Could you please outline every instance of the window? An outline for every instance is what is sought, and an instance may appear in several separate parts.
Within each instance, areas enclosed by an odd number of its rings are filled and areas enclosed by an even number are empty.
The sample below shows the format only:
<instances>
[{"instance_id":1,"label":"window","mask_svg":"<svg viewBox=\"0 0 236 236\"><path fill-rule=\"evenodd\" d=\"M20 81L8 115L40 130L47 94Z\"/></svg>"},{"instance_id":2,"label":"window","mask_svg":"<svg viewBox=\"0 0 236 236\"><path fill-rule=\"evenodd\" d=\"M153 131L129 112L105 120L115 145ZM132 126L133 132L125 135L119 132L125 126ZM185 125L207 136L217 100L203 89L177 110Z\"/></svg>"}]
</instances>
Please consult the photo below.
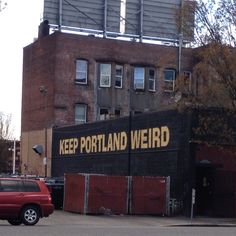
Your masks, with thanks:
<instances>
[{"instance_id":1,"label":"window","mask_svg":"<svg viewBox=\"0 0 236 236\"><path fill-rule=\"evenodd\" d=\"M134 70L134 89L144 89L144 83L145 79L144 81L145 75L145 69L142 67L135 67Z\"/></svg>"},{"instance_id":2,"label":"window","mask_svg":"<svg viewBox=\"0 0 236 236\"><path fill-rule=\"evenodd\" d=\"M149 87L149 91L155 91L156 90L155 85L155 70L153 69L148 69L148 77Z\"/></svg>"},{"instance_id":3,"label":"window","mask_svg":"<svg viewBox=\"0 0 236 236\"><path fill-rule=\"evenodd\" d=\"M164 91L169 92L173 92L175 87L175 73L176 73L174 69L165 69L164 72Z\"/></svg>"},{"instance_id":4,"label":"window","mask_svg":"<svg viewBox=\"0 0 236 236\"><path fill-rule=\"evenodd\" d=\"M135 115L142 114L144 112L140 111L133 111L134 116Z\"/></svg>"},{"instance_id":5,"label":"window","mask_svg":"<svg viewBox=\"0 0 236 236\"><path fill-rule=\"evenodd\" d=\"M23 188L22 183L21 181L11 180L1 180L0 187L1 185L0 190L2 192L18 192L22 191Z\"/></svg>"},{"instance_id":6,"label":"window","mask_svg":"<svg viewBox=\"0 0 236 236\"><path fill-rule=\"evenodd\" d=\"M109 109L105 108L100 108L99 115L99 119L101 120L105 120L109 119Z\"/></svg>"},{"instance_id":7,"label":"window","mask_svg":"<svg viewBox=\"0 0 236 236\"><path fill-rule=\"evenodd\" d=\"M123 66L119 65L116 65L115 72L115 87L118 88L122 88L123 76Z\"/></svg>"},{"instance_id":8,"label":"window","mask_svg":"<svg viewBox=\"0 0 236 236\"><path fill-rule=\"evenodd\" d=\"M87 105L83 104L76 104L75 109L75 123L77 124L81 124L86 123Z\"/></svg>"},{"instance_id":9,"label":"window","mask_svg":"<svg viewBox=\"0 0 236 236\"><path fill-rule=\"evenodd\" d=\"M100 64L100 87L110 87L111 85L111 64Z\"/></svg>"},{"instance_id":10,"label":"window","mask_svg":"<svg viewBox=\"0 0 236 236\"><path fill-rule=\"evenodd\" d=\"M87 60L83 60L79 59L77 60L76 61L76 83L83 84L87 84L87 74L88 64Z\"/></svg>"},{"instance_id":11,"label":"window","mask_svg":"<svg viewBox=\"0 0 236 236\"><path fill-rule=\"evenodd\" d=\"M24 191L27 192L40 192L40 189L37 183L32 181L23 181L24 187Z\"/></svg>"},{"instance_id":12,"label":"window","mask_svg":"<svg viewBox=\"0 0 236 236\"><path fill-rule=\"evenodd\" d=\"M114 114L115 112L115 117L120 117L121 113L122 112L118 109L115 109L115 110Z\"/></svg>"},{"instance_id":13,"label":"window","mask_svg":"<svg viewBox=\"0 0 236 236\"><path fill-rule=\"evenodd\" d=\"M119 117L121 113L120 109L115 109L115 116L118 116Z\"/></svg>"},{"instance_id":14,"label":"window","mask_svg":"<svg viewBox=\"0 0 236 236\"><path fill-rule=\"evenodd\" d=\"M191 72L187 71L185 71L183 72L184 78L184 84L187 91L190 92L191 90L191 82L192 76Z\"/></svg>"},{"instance_id":15,"label":"window","mask_svg":"<svg viewBox=\"0 0 236 236\"><path fill-rule=\"evenodd\" d=\"M145 79L144 81L145 75L145 69L142 67L135 67L134 70L134 87L135 91L137 89L142 89L143 91L144 87L144 85Z\"/></svg>"},{"instance_id":16,"label":"window","mask_svg":"<svg viewBox=\"0 0 236 236\"><path fill-rule=\"evenodd\" d=\"M108 118L110 119L119 118L121 114L121 110L119 109L114 109L112 113L109 114L109 117L106 118L108 119ZM103 118L104 120L104 117Z\"/></svg>"}]
</instances>

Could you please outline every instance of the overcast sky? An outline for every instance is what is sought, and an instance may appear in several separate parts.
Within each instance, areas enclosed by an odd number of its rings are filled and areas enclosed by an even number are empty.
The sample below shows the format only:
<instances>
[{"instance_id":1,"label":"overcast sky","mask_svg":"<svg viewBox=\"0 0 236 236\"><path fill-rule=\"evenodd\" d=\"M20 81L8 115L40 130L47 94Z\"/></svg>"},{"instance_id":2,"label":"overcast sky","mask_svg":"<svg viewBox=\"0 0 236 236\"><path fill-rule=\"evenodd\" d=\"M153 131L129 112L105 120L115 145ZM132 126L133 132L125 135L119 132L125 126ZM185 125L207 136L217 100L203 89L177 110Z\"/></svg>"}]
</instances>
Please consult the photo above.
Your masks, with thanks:
<instances>
[{"instance_id":1,"label":"overcast sky","mask_svg":"<svg viewBox=\"0 0 236 236\"><path fill-rule=\"evenodd\" d=\"M0 79L1 83L0 85L1 89L0 94L0 112L12 115L12 125L14 129L14 137L19 139L20 135L21 111L21 101L22 79L22 70L23 48L33 42L34 38L36 38L38 34L38 26L42 18L43 0L0 0L2 3L2 7L7 3L7 7L0 12Z\"/></svg>"}]
</instances>

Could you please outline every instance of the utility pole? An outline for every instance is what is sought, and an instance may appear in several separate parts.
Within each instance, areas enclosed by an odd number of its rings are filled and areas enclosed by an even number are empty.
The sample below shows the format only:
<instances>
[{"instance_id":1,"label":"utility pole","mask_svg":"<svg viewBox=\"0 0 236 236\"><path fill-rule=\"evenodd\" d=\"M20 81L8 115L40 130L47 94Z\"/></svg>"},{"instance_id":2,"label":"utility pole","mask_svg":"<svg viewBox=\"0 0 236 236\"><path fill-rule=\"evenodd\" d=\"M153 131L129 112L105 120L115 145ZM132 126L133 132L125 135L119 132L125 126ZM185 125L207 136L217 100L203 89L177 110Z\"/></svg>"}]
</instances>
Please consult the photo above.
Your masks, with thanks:
<instances>
[{"instance_id":1,"label":"utility pole","mask_svg":"<svg viewBox=\"0 0 236 236\"><path fill-rule=\"evenodd\" d=\"M16 165L16 141L14 138L14 142L13 140L14 144L13 142L13 166L12 173L14 176L15 172L16 167L15 169Z\"/></svg>"},{"instance_id":2,"label":"utility pole","mask_svg":"<svg viewBox=\"0 0 236 236\"><path fill-rule=\"evenodd\" d=\"M15 174L16 166L16 141L14 138L13 143L13 147L12 147L7 150L12 151L12 174L14 175Z\"/></svg>"}]
</instances>

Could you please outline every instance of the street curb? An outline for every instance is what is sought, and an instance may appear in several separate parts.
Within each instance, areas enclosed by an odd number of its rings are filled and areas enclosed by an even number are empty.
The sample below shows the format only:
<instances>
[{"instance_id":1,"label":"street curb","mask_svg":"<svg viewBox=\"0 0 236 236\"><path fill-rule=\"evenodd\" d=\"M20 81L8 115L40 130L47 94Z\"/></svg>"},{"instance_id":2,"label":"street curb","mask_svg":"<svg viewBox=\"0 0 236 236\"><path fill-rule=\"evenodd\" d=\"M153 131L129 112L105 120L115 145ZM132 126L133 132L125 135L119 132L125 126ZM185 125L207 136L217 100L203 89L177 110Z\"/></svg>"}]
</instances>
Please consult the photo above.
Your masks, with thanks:
<instances>
[{"instance_id":1,"label":"street curb","mask_svg":"<svg viewBox=\"0 0 236 236\"><path fill-rule=\"evenodd\" d=\"M191 224L177 224L169 225L166 227L236 227L236 224L193 224L189 223Z\"/></svg>"}]
</instances>

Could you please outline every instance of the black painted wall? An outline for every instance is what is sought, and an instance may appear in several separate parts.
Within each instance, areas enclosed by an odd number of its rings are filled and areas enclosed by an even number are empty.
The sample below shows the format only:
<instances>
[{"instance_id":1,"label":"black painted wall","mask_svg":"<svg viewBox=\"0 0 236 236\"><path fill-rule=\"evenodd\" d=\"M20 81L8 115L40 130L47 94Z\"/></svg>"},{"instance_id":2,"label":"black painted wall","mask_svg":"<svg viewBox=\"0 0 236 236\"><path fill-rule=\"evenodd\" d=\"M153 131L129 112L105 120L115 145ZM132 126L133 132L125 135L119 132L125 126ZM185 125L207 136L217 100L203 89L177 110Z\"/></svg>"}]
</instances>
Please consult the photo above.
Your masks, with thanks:
<instances>
[{"instance_id":1,"label":"black painted wall","mask_svg":"<svg viewBox=\"0 0 236 236\"><path fill-rule=\"evenodd\" d=\"M54 128L53 133L52 168L52 176L62 176L66 173L94 173L112 175L128 175L151 176L170 176L171 180L171 196L180 199L185 199L189 187L188 184L191 177L190 169L190 151L189 147L191 120L188 114L172 110L159 112L142 114L130 117L125 117L114 120L102 121L88 124ZM60 140L91 135L105 134L124 131L128 134L130 130L135 130L146 129L163 126L168 126L170 133L170 138L168 146L151 149L141 149L131 150L128 144L126 149L122 151L91 153L89 154L76 152L75 154L60 155L59 151Z\"/></svg>"}]
</instances>

